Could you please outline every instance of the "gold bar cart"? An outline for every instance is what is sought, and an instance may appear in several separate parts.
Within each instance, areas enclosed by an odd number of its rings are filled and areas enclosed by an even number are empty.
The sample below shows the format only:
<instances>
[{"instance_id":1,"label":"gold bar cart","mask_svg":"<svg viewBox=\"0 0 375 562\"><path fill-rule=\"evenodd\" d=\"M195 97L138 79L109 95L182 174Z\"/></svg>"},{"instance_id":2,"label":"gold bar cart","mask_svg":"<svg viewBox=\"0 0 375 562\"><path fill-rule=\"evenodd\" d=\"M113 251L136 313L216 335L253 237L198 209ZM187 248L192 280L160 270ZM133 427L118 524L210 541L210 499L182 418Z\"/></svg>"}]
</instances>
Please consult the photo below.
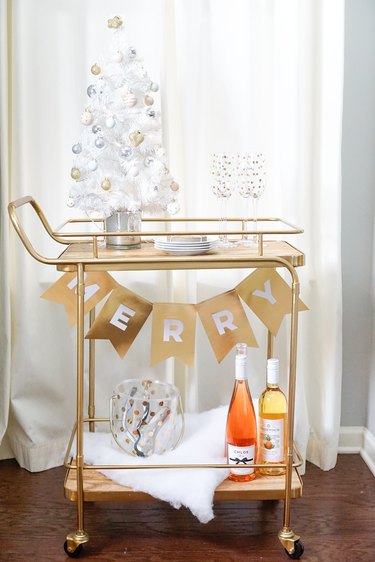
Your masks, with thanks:
<instances>
[{"instance_id":1,"label":"gold bar cart","mask_svg":"<svg viewBox=\"0 0 375 562\"><path fill-rule=\"evenodd\" d=\"M77 365L76 418L74 427L65 457L67 472L64 486L66 498L77 503L77 529L68 535L64 547L70 557L78 557L89 537L84 525L84 503L91 501L120 501L153 500L151 496L117 484L100 473L100 469L120 468L124 469L229 468L228 464L140 465L87 465L84 460L84 425L88 424L90 431L94 431L94 423L109 423L109 418L95 418L95 342L91 340L88 357L89 382L88 399L88 417L84 416L84 311L85 273L89 271L182 270L206 269L284 268L290 273L292 293L288 396L287 450L286 461L277 465L286 468L285 476L260 476L251 482L239 483L226 480L216 490L214 500L282 499L284 503L283 527L277 535L289 558L299 559L304 550L300 537L293 532L290 526L291 512L291 500L302 496L302 481L297 470L303 461L293 441L295 399L299 282L296 267L304 265L305 255L287 242L278 240L268 240L264 243L264 236L298 234L304 231L289 222L276 218L258 219L257 230L249 233L257 236L258 244L254 247L217 248L209 254L189 256L170 256L154 248L153 238L160 235L209 234L221 234L217 227L217 219L144 219L143 224L164 224L165 231L158 229L131 234L142 236L142 248L132 250L114 250L98 245L98 240L110 236L126 235L127 233L111 233L79 231L67 232L65 228L92 222L88 219L66 221L57 231L53 230L37 202L29 195L10 203L8 208L11 221L24 246L34 259L44 264L56 266L59 272L77 272ZM44 257L35 250L20 221L17 209L28 204L36 213L49 237L65 246L63 251L57 258ZM231 227L227 233L231 236L240 237L244 234L246 219L227 219ZM267 357L272 357L272 335L268 333ZM76 452L73 457L70 451L76 438ZM95 311L90 311L90 326L95 318ZM265 465L257 463L251 466L258 468Z\"/></svg>"}]
</instances>

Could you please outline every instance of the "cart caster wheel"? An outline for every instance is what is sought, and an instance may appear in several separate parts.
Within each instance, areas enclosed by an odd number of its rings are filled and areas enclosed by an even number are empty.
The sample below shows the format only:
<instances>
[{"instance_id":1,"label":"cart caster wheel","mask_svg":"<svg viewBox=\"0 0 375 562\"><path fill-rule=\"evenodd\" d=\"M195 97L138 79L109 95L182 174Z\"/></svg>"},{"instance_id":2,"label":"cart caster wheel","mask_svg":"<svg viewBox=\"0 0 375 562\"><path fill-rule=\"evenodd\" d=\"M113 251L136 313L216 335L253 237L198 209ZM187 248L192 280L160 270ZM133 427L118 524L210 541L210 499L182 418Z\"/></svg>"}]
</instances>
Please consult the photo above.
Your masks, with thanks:
<instances>
[{"instance_id":1,"label":"cart caster wheel","mask_svg":"<svg viewBox=\"0 0 375 562\"><path fill-rule=\"evenodd\" d=\"M286 548L285 551L290 558L298 560L302 555L304 552L304 548L303 543L299 540L297 540L294 544L294 551L293 553L289 553L289 552Z\"/></svg>"},{"instance_id":2,"label":"cart caster wheel","mask_svg":"<svg viewBox=\"0 0 375 562\"><path fill-rule=\"evenodd\" d=\"M78 544L75 549L75 550L72 551L68 549L68 541L65 541L64 546L64 550L67 555L72 558L76 558L79 557L83 549L83 544Z\"/></svg>"}]
</instances>

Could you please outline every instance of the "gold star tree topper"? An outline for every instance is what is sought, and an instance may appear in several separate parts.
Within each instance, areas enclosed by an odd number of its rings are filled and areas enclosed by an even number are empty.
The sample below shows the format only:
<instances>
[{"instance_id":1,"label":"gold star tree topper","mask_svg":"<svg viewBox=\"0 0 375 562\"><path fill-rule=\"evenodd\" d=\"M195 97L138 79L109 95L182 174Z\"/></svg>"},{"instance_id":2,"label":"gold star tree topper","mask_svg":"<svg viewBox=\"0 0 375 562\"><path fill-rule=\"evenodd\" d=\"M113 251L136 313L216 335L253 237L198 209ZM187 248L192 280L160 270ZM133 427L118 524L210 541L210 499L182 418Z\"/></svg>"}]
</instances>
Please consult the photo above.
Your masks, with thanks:
<instances>
[{"instance_id":1,"label":"gold star tree topper","mask_svg":"<svg viewBox=\"0 0 375 562\"><path fill-rule=\"evenodd\" d=\"M116 29L122 26L123 22L119 16L116 16L108 20L108 27L110 28L114 28Z\"/></svg>"}]
</instances>

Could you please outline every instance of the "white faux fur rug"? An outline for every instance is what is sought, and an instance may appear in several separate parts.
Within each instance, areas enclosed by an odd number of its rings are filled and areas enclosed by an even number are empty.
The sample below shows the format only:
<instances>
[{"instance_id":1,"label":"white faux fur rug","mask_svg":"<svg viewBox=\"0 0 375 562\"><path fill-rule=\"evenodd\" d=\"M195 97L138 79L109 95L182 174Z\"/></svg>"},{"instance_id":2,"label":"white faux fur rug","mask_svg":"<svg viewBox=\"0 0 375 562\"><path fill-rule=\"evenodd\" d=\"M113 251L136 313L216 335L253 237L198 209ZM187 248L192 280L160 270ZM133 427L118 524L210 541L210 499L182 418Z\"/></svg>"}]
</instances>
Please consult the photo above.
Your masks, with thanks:
<instances>
[{"instance_id":1,"label":"white faux fur rug","mask_svg":"<svg viewBox=\"0 0 375 562\"><path fill-rule=\"evenodd\" d=\"M147 458L133 457L121 451L115 443L110 433L97 432L84 434L85 450L85 462L89 464L136 464L211 464L226 463L224 450L225 444L225 426L228 407L222 406L209 411L197 414L185 414L185 432L181 443L175 450L161 455L153 455ZM167 469L137 470L119 469L101 470L107 477L118 483L132 488L137 491L143 491L157 498L168 502L177 509L184 505L204 524L214 518L213 507L213 498L216 487L229 475L229 469L203 469Z\"/></svg>"}]
</instances>

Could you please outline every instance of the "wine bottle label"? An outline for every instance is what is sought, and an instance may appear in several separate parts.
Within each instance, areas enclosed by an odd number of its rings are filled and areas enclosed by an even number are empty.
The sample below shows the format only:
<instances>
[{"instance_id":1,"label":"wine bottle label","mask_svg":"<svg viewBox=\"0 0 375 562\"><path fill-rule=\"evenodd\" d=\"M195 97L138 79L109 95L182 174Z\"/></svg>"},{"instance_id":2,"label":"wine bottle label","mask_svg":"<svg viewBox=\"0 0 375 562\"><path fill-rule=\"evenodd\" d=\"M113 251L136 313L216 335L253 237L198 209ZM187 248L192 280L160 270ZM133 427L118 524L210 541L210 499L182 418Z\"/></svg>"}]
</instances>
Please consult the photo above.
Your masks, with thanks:
<instances>
[{"instance_id":1,"label":"wine bottle label","mask_svg":"<svg viewBox=\"0 0 375 562\"><path fill-rule=\"evenodd\" d=\"M284 462L284 419L269 419L260 417L259 420L260 437L259 444L260 462Z\"/></svg>"},{"instance_id":2,"label":"wine bottle label","mask_svg":"<svg viewBox=\"0 0 375 562\"><path fill-rule=\"evenodd\" d=\"M248 464L254 464L255 445L251 446L243 447L232 445L228 443L227 445L228 457L228 464L232 464L240 467L245 466ZM252 474L255 468L251 467L249 468L234 468L230 470L234 474L243 475Z\"/></svg>"}]
</instances>

